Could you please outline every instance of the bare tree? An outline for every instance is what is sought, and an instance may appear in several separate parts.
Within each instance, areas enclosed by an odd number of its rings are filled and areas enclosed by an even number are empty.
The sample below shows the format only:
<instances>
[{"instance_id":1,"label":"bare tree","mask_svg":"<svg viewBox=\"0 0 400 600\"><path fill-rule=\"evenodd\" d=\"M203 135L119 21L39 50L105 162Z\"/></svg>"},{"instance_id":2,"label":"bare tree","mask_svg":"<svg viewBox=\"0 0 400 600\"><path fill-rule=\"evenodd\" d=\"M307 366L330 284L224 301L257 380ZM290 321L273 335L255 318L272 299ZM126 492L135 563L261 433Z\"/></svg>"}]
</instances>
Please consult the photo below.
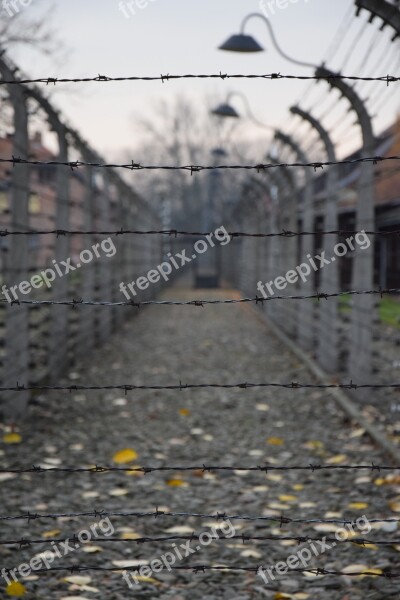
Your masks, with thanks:
<instances>
[{"instance_id":1,"label":"bare tree","mask_svg":"<svg viewBox=\"0 0 400 600\"><path fill-rule=\"evenodd\" d=\"M180 95L169 101L162 101L155 104L153 117L149 119L134 120L135 131L141 141L136 147L125 151L123 159L128 161L133 160L142 164L153 164L173 166L180 165L211 165L237 159L235 147L232 143L232 133L240 125L233 120L229 122L210 115L210 108L216 104L215 98L208 98L200 103L192 101L188 98ZM169 200L172 209L174 226L185 228L200 228L203 222L203 209L211 194L213 194L212 204L217 218L221 218L237 195L243 173L232 171L221 173L217 179L212 180L208 171L192 174L188 171L151 171L141 173L139 178L135 172L131 180L137 190L152 203L160 208L163 201ZM216 149L225 150L225 155L214 153Z\"/></svg>"},{"instance_id":2,"label":"bare tree","mask_svg":"<svg viewBox=\"0 0 400 600\"><path fill-rule=\"evenodd\" d=\"M56 33L51 24L54 8L45 0L40 10L31 11L24 9L17 11L13 11L11 15L6 14L6 10L4 7L0 8L1 17L0 28L0 45L3 51L8 51L20 46L28 46L50 56L60 51L60 40L57 38Z\"/></svg>"}]
</instances>

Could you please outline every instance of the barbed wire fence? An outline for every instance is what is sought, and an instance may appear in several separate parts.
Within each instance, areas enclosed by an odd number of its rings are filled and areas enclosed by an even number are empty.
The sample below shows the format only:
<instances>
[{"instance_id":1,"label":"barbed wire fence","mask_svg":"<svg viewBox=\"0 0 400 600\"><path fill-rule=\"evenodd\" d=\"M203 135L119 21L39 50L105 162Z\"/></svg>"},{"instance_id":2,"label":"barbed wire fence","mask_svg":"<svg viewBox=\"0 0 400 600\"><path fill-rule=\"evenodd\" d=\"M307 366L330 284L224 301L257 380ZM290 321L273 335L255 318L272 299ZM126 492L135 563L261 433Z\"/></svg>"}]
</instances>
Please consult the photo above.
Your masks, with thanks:
<instances>
[{"instance_id":1,"label":"barbed wire fence","mask_svg":"<svg viewBox=\"0 0 400 600\"><path fill-rule=\"evenodd\" d=\"M294 294L276 294L268 298L257 293L258 282L269 282L301 263L307 253L330 252L343 238L364 232L372 238L394 239L400 236L399 228L379 229L371 212L374 207L374 171L394 162L392 173L384 172L383 179L399 173L399 155L388 151L385 141L364 139L363 153L345 160L304 161L296 155L292 162L269 161L263 164L233 165L143 165L139 163L115 164L104 161L75 131L64 123L39 86L78 82L110 84L114 81L157 81L164 84L178 79L201 78L229 80L233 78L300 79L323 82L342 91L366 129L369 125L354 96L342 87L345 82L373 82L396 86L400 80L397 76L363 77L322 72L310 77L277 74L261 75L163 75L155 77L110 77L103 74L93 78L70 79L49 77L42 79L19 78L13 65L3 54L0 58L1 85L6 85L14 115L14 134L4 142L0 157L1 203L0 255L2 287L28 279L30 274L67 260L81 261L82 270L67 277L55 277L48 289L36 288L30 301L13 295L0 301L0 323L3 333L0 385L5 413L14 417L25 412L30 392L52 390L66 391L118 389L126 393L138 390L186 390L213 388L250 390L257 387L297 389L342 389L349 392L400 389L396 378L377 378L375 346L378 339L377 299L400 294L398 286L389 286L374 277L374 245L353 259L348 270L350 281L341 280L339 268L323 279L316 277L306 285L298 285ZM173 382L167 386L123 384L117 386L63 385L56 383L66 367L104 341L122 322L122 307L137 309L147 305L204 307L237 303L254 304L304 349L316 348L315 357L332 375L339 375L341 383L313 384L294 382L192 383ZM205 237L209 232L164 230L156 212L133 191L119 172L158 170L186 171L191 176L210 170L246 170L258 178L247 185L228 225L233 242L223 250L223 275L248 296L240 299L179 301L154 299L162 284L143 292L140 301L121 302L118 293L119 282L133 280L163 260L162 240L166 237ZM305 471L315 476L327 470L389 472L400 468L382 464L334 465L212 465L207 463L188 466L147 466L127 469L107 466L45 468L29 464L0 469L0 473L31 474L38 477L92 475L136 471L148 476L152 473L170 471L236 472ZM159 519L187 517L221 520L259 521L281 525L319 523L345 525L354 523L346 519L269 517L215 513L173 512L156 509L152 511L100 511L0 515L0 521L32 521L62 518L111 516ZM337 210L341 186L340 171L348 175L348 169L358 169L356 220L342 224ZM50 157L38 138L32 144L27 104L38 104L58 145L58 159ZM261 566L236 563L226 565L210 564L180 565L171 568L201 573L219 570L258 573ZM142 544L199 539L195 531L191 535L145 536L132 540L99 537L98 542ZM299 544L320 539L302 535L242 535L232 538L242 541L295 541ZM65 538L38 539L15 536L0 540L0 545L23 547L60 542ZM362 568L352 573L334 569L293 569L297 572L340 577L368 575ZM105 565L59 565L45 571L117 571ZM398 538L372 539L357 536L347 541L361 546L372 543L379 546L399 544ZM400 573L388 568L374 576L397 579ZM370 523L399 523L399 518L369 518ZM321 191L321 174L327 171L337 173L328 186L326 177ZM357 0L356 6L369 9L366 0ZM302 170L304 176L292 177L289 172ZM266 192L270 204L259 201ZM82 260L88 250L92 259ZM342 299L353 303L341 305ZM345 318L350 314L350 327Z\"/></svg>"},{"instance_id":2,"label":"barbed wire fence","mask_svg":"<svg viewBox=\"0 0 400 600\"><path fill-rule=\"evenodd\" d=\"M101 173L93 164L102 160L76 131L64 124L60 115L39 89L21 84L14 65L3 55L0 59L0 71L9 91L9 101L14 113L14 134L3 141L2 153L17 155L23 160L52 154L42 146L40 135L28 140L29 127L28 108L31 104L40 107L42 122L49 121L48 137L52 135L60 161L67 161L73 153L88 164L78 173L56 165L28 169L26 165L15 163L11 171L4 163L1 170L1 227L5 230L23 230L24 234L13 240L4 230L1 239L1 284L6 287L30 280L33 273L47 271L49 284L32 290L36 305L14 307L7 301L1 303L2 355L0 380L6 385L56 381L67 365L71 365L101 342L109 338L111 332L121 324L122 313L114 309L99 313L90 309L85 315L62 306L56 314L40 302L61 301L67 297L117 300L119 282L144 272L162 259L162 240L153 236L145 246L134 236L121 236L105 242L106 237L100 231L111 227L160 228L161 222L154 209L140 198L114 169ZM2 408L6 414L16 417L26 410L28 395L9 393L4 395ZM47 235L37 230L66 227L83 230L83 234L78 236ZM82 269L63 277L64 268L61 263L69 258L75 264L79 264ZM151 290L143 294L150 299ZM153 286L155 294L159 286Z\"/></svg>"}]
</instances>

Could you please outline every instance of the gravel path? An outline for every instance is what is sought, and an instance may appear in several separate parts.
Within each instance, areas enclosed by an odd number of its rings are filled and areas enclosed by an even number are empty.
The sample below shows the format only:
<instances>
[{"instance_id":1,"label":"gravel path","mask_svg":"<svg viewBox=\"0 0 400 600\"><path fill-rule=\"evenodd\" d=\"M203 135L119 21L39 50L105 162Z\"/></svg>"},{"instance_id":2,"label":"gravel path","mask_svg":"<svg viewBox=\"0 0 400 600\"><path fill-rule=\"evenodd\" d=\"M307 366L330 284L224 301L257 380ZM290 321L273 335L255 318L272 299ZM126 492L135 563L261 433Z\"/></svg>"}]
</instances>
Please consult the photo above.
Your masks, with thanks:
<instances>
[{"instance_id":1,"label":"gravel path","mask_svg":"<svg viewBox=\"0 0 400 600\"><path fill-rule=\"evenodd\" d=\"M49 393L37 395L28 423L20 428L21 444L0 444L3 466L69 466L112 465L115 452L132 448L139 456L131 465L154 466L232 465L236 466L334 464L391 464L356 424L350 423L325 391L272 389L236 390L200 390L128 392ZM236 535L294 537L334 537L334 527L299 523L281 524L280 518L324 519L399 518L400 478L394 472L303 471L214 473L191 471L158 472L137 476L123 472L105 473L0 475L2 516L30 513L51 514L92 511L163 511L274 517L274 522L231 520L223 529L229 539L216 540L173 565L271 566L311 546L310 542L284 541L246 541L230 538L234 526ZM71 373L62 383L102 384L153 384L256 381L314 381L304 367L279 343L247 307L237 306L153 307L143 310L138 318L127 321L122 331ZM105 572L71 573L62 571L34 572L22 581L26 589L25 598L156 598L173 600L278 598L347 600L400 598L400 580L380 577L320 576L290 571L267 582L252 572L215 571L202 573L183 570L161 571L128 587L120 573ZM378 523L368 535L360 520L355 536L394 542L386 546L339 543L319 556L314 555L306 567L338 571L355 564L358 570L400 571L398 535L388 524ZM43 539L43 544L27 547L0 545L1 568L13 568L52 547L49 539L72 537L102 519L87 517L0 521L0 539ZM117 568L115 561L153 561L167 552L177 552L182 540L137 544L134 539L102 542L93 533L91 541L53 561L52 566L83 565ZM203 517L111 517L110 521L116 538L199 534L224 521ZM227 290L212 293L176 287L167 294L169 298L227 297ZM103 538L112 533L103 520ZM201 544L194 540L189 543L193 550Z\"/></svg>"}]
</instances>

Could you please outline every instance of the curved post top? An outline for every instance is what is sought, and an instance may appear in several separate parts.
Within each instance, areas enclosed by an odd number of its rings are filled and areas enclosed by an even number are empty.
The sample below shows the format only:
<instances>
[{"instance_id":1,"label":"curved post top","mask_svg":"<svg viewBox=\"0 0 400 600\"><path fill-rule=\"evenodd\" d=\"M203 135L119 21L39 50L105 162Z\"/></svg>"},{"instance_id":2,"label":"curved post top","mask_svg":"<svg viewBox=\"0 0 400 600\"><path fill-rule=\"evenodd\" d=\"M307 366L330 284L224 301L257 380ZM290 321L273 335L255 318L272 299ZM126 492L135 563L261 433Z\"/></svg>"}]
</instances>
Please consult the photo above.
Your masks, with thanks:
<instances>
[{"instance_id":1,"label":"curved post top","mask_svg":"<svg viewBox=\"0 0 400 600\"><path fill-rule=\"evenodd\" d=\"M286 54L282 49L278 43L272 26L269 20L261 13L251 13L246 16L242 22L241 29L241 33L244 34L245 28L247 23L250 19L257 18L261 19L266 25L272 40L273 44L275 48L282 57L288 61L294 64L305 67L310 67L316 69L316 65L304 61L300 61Z\"/></svg>"},{"instance_id":2,"label":"curved post top","mask_svg":"<svg viewBox=\"0 0 400 600\"><path fill-rule=\"evenodd\" d=\"M328 160L332 162L336 162L336 153L334 145L328 132L318 120L308 112L303 110L297 106L293 106L289 109L291 113L297 115L307 122L317 131L321 138L325 146L326 151L328 156Z\"/></svg>"},{"instance_id":3,"label":"curved post top","mask_svg":"<svg viewBox=\"0 0 400 600\"><path fill-rule=\"evenodd\" d=\"M308 162L307 157L303 150L301 148L299 144L290 136L278 130L275 134L275 139L288 146L293 150L300 160L305 163Z\"/></svg>"},{"instance_id":4,"label":"curved post top","mask_svg":"<svg viewBox=\"0 0 400 600\"><path fill-rule=\"evenodd\" d=\"M327 83L333 88L338 89L341 93L349 102L356 113L362 130L364 143L364 148L372 151L375 145L375 137L373 131L372 120L363 102L354 89L335 73L329 70L325 67L319 67L316 72L317 77L321 77L327 80Z\"/></svg>"},{"instance_id":5,"label":"curved post top","mask_svg":"<svg viewBox=\"0 0 400 600\"><path fill-rule=\"evenodd\" d=\"M386 0L355 0L358 15L362 8L371 13L370 21L371 23L376 16L382 19L384 23L382 29L387 25L392 27L395 31L392 41L393 41L400 36L400 9Z\"/></svg>"}]
</instances>

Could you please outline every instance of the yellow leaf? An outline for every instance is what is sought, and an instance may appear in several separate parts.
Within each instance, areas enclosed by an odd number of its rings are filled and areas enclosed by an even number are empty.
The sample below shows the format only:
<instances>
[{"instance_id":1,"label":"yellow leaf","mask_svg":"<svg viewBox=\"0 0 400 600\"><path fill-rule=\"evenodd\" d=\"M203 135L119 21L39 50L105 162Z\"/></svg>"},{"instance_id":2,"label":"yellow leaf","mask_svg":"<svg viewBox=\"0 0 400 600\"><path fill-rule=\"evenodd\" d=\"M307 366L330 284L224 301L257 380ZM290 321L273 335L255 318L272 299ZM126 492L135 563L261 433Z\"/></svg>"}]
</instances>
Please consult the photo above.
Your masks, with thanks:
<instances>
[{"instance_id":1,"label":"yellow leaf","mask_svg":"<svg viewBox=\"0 0 400 600\"><path fill-rule=\"evenodd\" d=\"M181 408L183 409L179 409L179 413L181 416L185 416L185 417L190 415L190 410L185 408Z\"/></svg>"},{"instance_id":2,"label":"yellow leaf","mask_svg":"<svg viewBox=\"0 0 400 600\"><path fill-rule=\"evenodd\" d=\"M365 577L375 577L383 574L383 570L376 568L370 568L363 564L355 564L347 566L343 569L343 573L347 574L358 573L363 573L357 576L361 579Z\"/></svg>"},{"instance_id":3,"label":"yellow leaf","mask_svg":"<svg viewBox=\"0 0 400 600\"><path fill-rule=\"evenodd\" d=\"M126 448L114 454L113 459L114 462L118 464L128 464L135 461L138 457L138 455L134 450L130 448Z\"/></svg>"},{"instance_id":4,"label":"yellow leaf","mask_svg":"<svg viewBox=\"0 0 400 600\"><path fill-rule=\"evenodd\" d=\"M323 449L324 447L324 443L320 441L316 440L305 442L304 447L311 450Z\"/></svg>"},{"instance_id":5,"label":"yellow leaf","mask_svg":"<svg viewBox=\"0 0 400 600\"><path fill-rule=\"evenodd\" d=\"M374 482L376 486L381 486L385 484L386 482L384 478L377 478Z\"/></svg>"},{"instance_id":6,"label":"yellow leaf","mask_svg":"<svg viewBox=\"0 0 400 600\"><path fill-rule=\"evenodd\" d=\"M6 593L10 596L17 597L21 597L26 593L26 589L25 586L18 582L11 582L6 588Z\"/></svg>"},{"instance_id":7,"label":"yellow leaf","mask_svg":"<svg viewBox=\"0 0 400 600\"><path fill-rule=\"evenodd\" d=\"M326 463L334 465L337 464L343 463L347 459L346 455L341 454L332 457L326 460Z\"/></svg>"},{"instance_id":8,"label":"yellow leaf","mask_svg":"<svg viewBox=\"0 0 400 600\"><path fill-rule=\"evenodd\" d=\"M387 485L400 485L400 476L396 475L389 475L384 478L380 478L376 479L374 483L378 486Z\"/></svg>"},{"instance_id":9,"label":"yellow leaf","mask_svg":"<svg viewBox=\"0 0 400 600\"><path fill-rule=\"evenodd\" d=\"M160 582L151 577L141 576L140 575L135 577L136 580L145 583L150 583L156 585L160 585Z\"/></svg>"},{"instance_id":10,"label":"yellow leaf","mask_svg":"<svg viewBox=\"0 0 400 600\"><path fill-rule=\"evenodd\" d=\"M368 568L368 575L366 576L371 577L378 576L383 574L383 572L381 569L377 568Z\"/></svg>"},{"instance_id":11,"label":"yellow leaf","mask_svg":"<svg viewBox=\"0 0 400 600\"><path fill-rule=\"evenodd\" d=\"M267 439L267 444L276 446L280 446L284 444L284 440L280 438L276 437L271 437Z\"/></svg>"},{"instance_id":12,"label":"yellow leaf","mask_svg":"<svg viewBox=\"0 0 400 600\"><path fill-rule=\"evenodd\" d=\"M289 600L293 597L292 596L285 593L278 592L274 594L274 600L285 600L289 599Z\"/></svg>"},{"instance_id":13,"label":"yellow leaf","mask_svg":"<svg viewBox=\"0 0 400 600\"><path fill-rule=\"evenodd\" d=\"M129 476L139 477L144 476L144 471L140 470L136 470L142 468L138 465L132 465L132 470L128 470L126 471L126 475Z\"/></svg>"},{"instance_id":14,"label":"yellow leaf","mask_svg":"<svg viewBox=\"0 0 400 600\"><path fill-rule=\"evenodd\" d=\"M59 529L52 529L54 530L49 530L42 533L42 537L47 539L56 537L57 536L61 533L61 530Z\"/></svg>"},{"instance_id":15,"label":"yellow leaf","mask_svg":"<svg viewBox=\"0 0 400 600\"><path fill-rule=\"evenodd\" d=\"M304 485L302 484L295 484L291 487L293 487L293 490L298 491L302 491L304 489Z\"/></svg>"},{"instance_id":16,"label":"yellow leaf","mask_svg":"<svg viewBox=\"0 0 400 600\"><path fill-rule=\"evenodd\" d=\"M295 598L297 600L306 600L311 597L310 596L309 594L301 592L294 594L293 598Z\"/></svg>"},{"instance_id":17,"label":"yellow leaf","mask_svg":"<svg viewBox=\"0 0 400 600\"><path fill-rule=\"evenodd\" d=\"M348 507L351 509L356 510L363 510L367 508L368 508L368 503L360 502L351 502L353 503L349 503Z\"/></svg>"},{"instance_id":18,"label":"yellow leaf","mask_svg":"<svg viewBox=\"0 0 400 600\"><path fill-rule=\"evenodd\" d=\"M3 438L3 442L7 444L18 444L22 442L22 437L20 434L13 432L15 433L9 433L4 435Z\"/></svg>"},{"instance_id":19,"label":"yellow leaf","mask_svg":"<svg viewBox=\"0 0 400 600\"><path fill-rule=\"evenodd\" d=\"M125 532L121 534L120 538L124 540L132 540L139 539L141 536L138 534L134 532Z\"/></svg>"},{"instance_id":20,"label":"yellow leaf","mask_svg":"<svg viewBox=\"0 0 400 600\"><path fill-rule=\"evenodd\" d=\"M187 486L187 483L185 482L181 479L177 478L175 478L167 480L167 485L171 487L176 487Z\"/></svg>"},{"instance_id":21,"label":"yellow leaf","mask_svg":"<svg viewBox=\"0 0 400 600\"><path fill-rule=\"evenodd\" d=\"M351 542L356 546L368 549L373 550L375 551L379 549L375 544L371 543L363 543Z\"/></svg>"},{"instance_id":22,"label":"yellow leaf","mask_svg":"<svg viewBox=\"0 0 400 600\"><path fill-rule=\"evenodd\" d=\"M394 502L389 502L389 508L394 512L400 512L400 502L398 501L392 501Z\"/></svg>"},{"instance_id":23,"label":"yellow leaf","mask_svg":"<svg viewBox=\"0 0 400 600\"><path fill-rule=\"evenodd\" d=\"M283 502L294 502L297 500L296 496L292 495L280 495L279 498L280 501Z\"/></svg>"}]
</instances>

